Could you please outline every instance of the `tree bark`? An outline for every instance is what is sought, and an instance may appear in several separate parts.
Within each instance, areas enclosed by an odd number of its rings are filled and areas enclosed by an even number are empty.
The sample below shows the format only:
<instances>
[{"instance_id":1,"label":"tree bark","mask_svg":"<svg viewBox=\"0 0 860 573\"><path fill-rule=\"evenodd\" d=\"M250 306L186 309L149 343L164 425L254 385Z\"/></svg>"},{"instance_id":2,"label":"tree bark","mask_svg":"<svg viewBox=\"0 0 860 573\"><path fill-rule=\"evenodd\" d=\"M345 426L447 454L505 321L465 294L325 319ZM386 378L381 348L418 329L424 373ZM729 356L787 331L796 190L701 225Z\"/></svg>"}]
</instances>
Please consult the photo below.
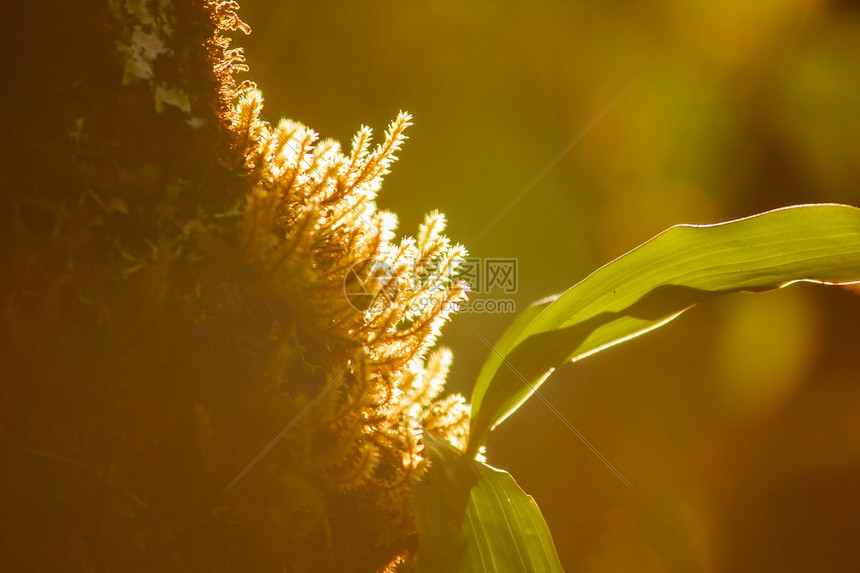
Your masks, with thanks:
<instances>
[{"instance_id":1,"label":"tree bark","mask_svg":"<svg viewBox=\"0 0 860 573\"><path fill-rule=\"evenodd\" d=\"M239 53L230 51L222 35L244 27L235 17L235 5L194 0L91 0L49 3L16 2L5 8L6 89L2 101L2 170L0 176L3 323L0 337L2 476L3 570L282 570L283 555L267 522L227 520L220 512L228 503L219 496L237 460L220 463L215 448L231 446L229 437L216 444L213 427L235 422L244 439L273 423L250 415L254 379L267 344L265 309L242 307L248 303L234 263L236 232L230 217L251 187L228 131Z\"/></svg>"}]
</instances>

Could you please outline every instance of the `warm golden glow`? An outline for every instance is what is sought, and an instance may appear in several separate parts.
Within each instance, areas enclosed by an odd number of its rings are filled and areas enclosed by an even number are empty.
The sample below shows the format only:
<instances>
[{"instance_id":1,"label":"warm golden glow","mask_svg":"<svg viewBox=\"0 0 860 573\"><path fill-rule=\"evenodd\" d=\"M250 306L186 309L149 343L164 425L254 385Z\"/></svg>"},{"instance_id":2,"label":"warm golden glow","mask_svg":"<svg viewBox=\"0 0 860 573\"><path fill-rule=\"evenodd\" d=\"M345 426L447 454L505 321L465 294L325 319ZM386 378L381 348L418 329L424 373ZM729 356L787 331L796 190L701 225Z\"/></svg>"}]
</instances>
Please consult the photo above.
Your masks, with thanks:
<instances>
[{"instance_id":1,"label":"warm golden glow","mask_svg":"<svg viewBox=\"0 0 860 573\"><path fill-rule=\"evenodd\" d=\"M237 151L245 158L244 167L254 180L241 217L241 257L254 273L262 296L283 308L291 323L281 325L286 352L301 353L300 362L273 357L269 388L302 405L322 394L319 402L299 421L294 436L288 436L293 451L280 454L284 474L301 473L321 490L323 503L342 503L342 492L356 492L386 518L387 527L379 533L381 543L402 546L402 539L416 536L410 501L411 488L427 467L421 442L422 427L463 448L468 426L468 412L462 396L441 396L452 354L443 348L426 357L455 305L465 299L466 286L456 280L457 268L467 252L444 237L445 217L437 212L428 215L416 236L394 242L395 215L375 208L375 197L404 140L411 117L403 112L390 124L382 143L371 150L371 128L361 127L346 154L334 140L319 141L316 132L294 121L282 120L275 127L261 119L262 95L254 86L246 86L239 92L231 126ZM396 285L396 298L378 297L363 312L356 309L343 292L350 273L370 274L369 262L384 266ZM369 281L361 287L385 288L383 283ZM324 438L327 447L316 446Z\"/></svg>"}]
</instances>

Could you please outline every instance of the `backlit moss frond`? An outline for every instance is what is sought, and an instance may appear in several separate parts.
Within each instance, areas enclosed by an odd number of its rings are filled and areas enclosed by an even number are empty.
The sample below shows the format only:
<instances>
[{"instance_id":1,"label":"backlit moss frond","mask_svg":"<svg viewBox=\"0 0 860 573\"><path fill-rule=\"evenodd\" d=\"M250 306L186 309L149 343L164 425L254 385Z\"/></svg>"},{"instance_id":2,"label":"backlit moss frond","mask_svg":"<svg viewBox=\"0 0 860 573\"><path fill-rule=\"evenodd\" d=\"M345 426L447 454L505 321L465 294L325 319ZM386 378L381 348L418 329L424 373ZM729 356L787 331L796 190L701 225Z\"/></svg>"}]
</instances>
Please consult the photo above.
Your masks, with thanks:
<instances>
[{"instance_id":1,"label":"backlit moss frond","mask_svg":"<svg viewBox=\"0 0 860 573\"><path fill-rule=\"evenodd\" d=\"M412 118L402 111L388 128L381 143L371 148L372 129L363 126L353 138L351 151L344 153L336 141L320 140L316 132L296 122L282 119L275 127L261 119L262 95L252 86L241 91L231 115L234 148L243 160L241 167L253 180L241 221L241 257L254 277L259 293L291 327L290 347L301 347L301 361L281 362L270 383L286 396L305 396L293 407L316 398L319 402L296 425L297 430L285 438L286 447L271 456L273 463L300 469L330 503L322 520L337 520L338 504L353 503L366 507L363 518L376 520L363 533L353 532L359 541L332 541L360 546L370 540L374 551L407 557L416 535L410 499L411 488L426 469L421 432L432 431L462 448L468 424L467 410L461 397L440 398L451 361L450 351L440 349L427 358L441 327L466 296L466 286L456 278L466 251L443 236L446 221L437 211L427 216L416 237L395 241L396 216L376 209L375 198L404 141ZM296 440L308 440L314 447L302 447Z\"/></svg>"}]
</instances>

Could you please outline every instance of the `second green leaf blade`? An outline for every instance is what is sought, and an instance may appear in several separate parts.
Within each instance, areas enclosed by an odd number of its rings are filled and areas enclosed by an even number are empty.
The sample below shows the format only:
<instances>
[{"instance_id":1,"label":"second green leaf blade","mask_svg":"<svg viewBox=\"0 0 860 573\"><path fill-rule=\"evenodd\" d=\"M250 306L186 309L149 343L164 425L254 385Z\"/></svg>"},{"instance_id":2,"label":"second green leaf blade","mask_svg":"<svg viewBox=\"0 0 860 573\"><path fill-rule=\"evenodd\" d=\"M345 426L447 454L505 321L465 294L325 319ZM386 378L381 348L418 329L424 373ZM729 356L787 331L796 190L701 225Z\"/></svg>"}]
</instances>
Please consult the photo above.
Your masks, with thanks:
<instances>
[{"instance_id":1,"label":"second green leaf blade","mask_svg":"<svg viewBox=\"0 0 860 573\"><path fill-rule=\"evenodd\" d=\"M637 248L602 267L552 301L544 301L526 310L513 324L484 364L473 391L469 454L474 455L492 428L518 408L557 366L586 356L661 326L691 306L715 296L740 291L768 291L799 280L841 284L860 281L860 208L828 204L791 207L721 224L705 226L679 225L667 230Z\"/></svg>"}]
</instances>

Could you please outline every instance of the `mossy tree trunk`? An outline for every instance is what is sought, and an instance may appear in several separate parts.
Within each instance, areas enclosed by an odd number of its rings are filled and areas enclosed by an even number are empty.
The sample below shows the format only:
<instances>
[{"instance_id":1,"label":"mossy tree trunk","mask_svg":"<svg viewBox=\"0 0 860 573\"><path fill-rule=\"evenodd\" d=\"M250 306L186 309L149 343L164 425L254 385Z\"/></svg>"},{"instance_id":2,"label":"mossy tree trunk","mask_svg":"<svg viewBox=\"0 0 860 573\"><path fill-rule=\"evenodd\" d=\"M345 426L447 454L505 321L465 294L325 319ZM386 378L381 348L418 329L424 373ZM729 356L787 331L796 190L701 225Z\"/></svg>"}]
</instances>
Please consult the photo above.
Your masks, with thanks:
<instances>
[{"instance_id":1,"label":"mossy tree trunk","mask_svg":"<svg viewBox=\"0 0 860 573\"><path fill-rule=\"evenodd\" d=\"M244 438L258 448L260 431L276 432L275 421L254 415L254 387L269 338L268 308L254 308L237 273L231 216L250 187L227 130L237 53L229 51L220 34L240 27L231 5L189 0L51 2L50 6L20 1L6 7L6 87L2 102L2 223L2 340L0 344L2 475L4 532L0 560L15 570L63 570L71 566L88 570L278 570L284 558L264 522L227 520L218 512L229 504L220 494L238 460L223 451ZM236 436L214 436L215 426L235 428Z\"/></svg>"}]
</instances>

